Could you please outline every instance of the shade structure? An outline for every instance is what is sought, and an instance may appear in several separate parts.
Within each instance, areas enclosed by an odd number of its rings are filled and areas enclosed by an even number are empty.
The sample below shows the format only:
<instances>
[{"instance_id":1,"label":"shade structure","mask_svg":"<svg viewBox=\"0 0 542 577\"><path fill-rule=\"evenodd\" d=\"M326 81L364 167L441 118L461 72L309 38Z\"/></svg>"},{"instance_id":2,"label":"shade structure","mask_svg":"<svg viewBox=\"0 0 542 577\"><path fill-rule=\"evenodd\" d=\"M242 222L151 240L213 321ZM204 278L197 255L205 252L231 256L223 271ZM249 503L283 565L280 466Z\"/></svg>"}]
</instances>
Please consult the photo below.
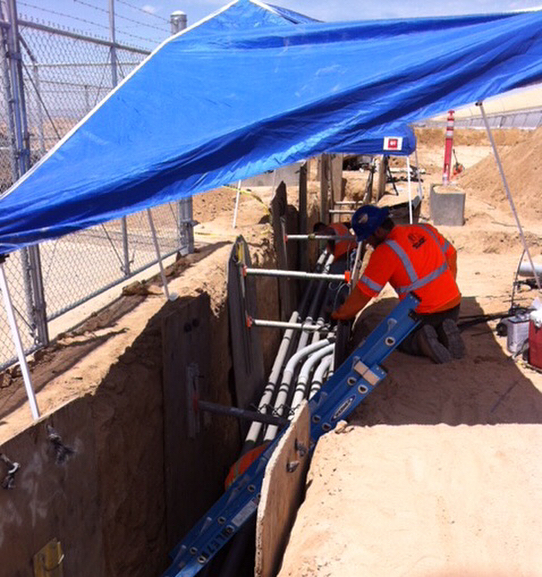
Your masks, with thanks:
<instances>
[{"instance_id":1,"label":"shade structure","mask_svg":"<svg viewBox=\"0 0 542 577\"><path fill-rule=\"evenodd\" d=\"M180 33L162 45L61 142L0 198L0 255L37 242L50 239L179 198L215 188L324 152L356 150L368 132L384 125L413 122L542 79L542 11L475 16L323 24L303 21L292 26L283 23L245 29L223 29L195 35Z\"/></svg>"}]
</instances>

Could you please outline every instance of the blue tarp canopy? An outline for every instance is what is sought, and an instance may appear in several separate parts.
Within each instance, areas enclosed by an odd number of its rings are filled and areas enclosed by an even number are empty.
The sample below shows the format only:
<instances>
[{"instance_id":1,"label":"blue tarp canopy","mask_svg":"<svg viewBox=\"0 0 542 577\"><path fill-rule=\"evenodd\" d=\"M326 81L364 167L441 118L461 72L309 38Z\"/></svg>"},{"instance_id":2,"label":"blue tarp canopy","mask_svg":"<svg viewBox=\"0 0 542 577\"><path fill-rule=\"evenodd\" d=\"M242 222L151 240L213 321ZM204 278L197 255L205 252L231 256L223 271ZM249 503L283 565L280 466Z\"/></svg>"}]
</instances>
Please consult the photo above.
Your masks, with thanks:
<instances>
[{"instance_id":1,"label":"blue tarp canopy","mask_svg":"<svg viewBox=\"0 0 542 577\"><path fill-rule=\"evenodd\" d=\"M323 152L356 150L367 132L385 124L410 123L542 79L542 11L488 15L324 24L307 22L211 32L193 37L189 33L176 35L159 48L82 122L0 199L0 254L40 241L53 238L179 198L262 173ZM249 5L248 0L240 0L239 6Z\"/></svg>"}]
</instances>

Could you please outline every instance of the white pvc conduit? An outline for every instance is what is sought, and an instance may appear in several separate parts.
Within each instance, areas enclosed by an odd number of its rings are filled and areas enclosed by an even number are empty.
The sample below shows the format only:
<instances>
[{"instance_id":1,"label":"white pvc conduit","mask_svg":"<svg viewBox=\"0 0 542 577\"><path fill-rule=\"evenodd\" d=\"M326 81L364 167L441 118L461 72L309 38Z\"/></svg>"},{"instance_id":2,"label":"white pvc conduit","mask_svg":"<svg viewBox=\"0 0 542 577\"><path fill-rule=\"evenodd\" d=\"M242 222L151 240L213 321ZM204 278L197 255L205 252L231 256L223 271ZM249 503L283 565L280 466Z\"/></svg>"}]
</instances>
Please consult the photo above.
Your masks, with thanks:
<instances>
[{"instance_id":1,"label":"white pvc conduit","mask_svg":"<svg viewBox=\"0 0 542 577\"><path fill-rule=\"evenodd\" d=\"M281 417L284 413L285 405L290 390L290 386L296 366L300 361L311 353L329 344L328 338L313 344L306 346L294 354L287 363L283 373L282 380L274 404L275 414ZM264 437L264 441L269 441L274 439L278 431L278 427L274 425L269 425L266 430Z\"/></svg>"},{"instance_id":2,"label":"white pvc conduit","mask_svg":"<svg viewBox=\"0 0 542 577\"><path fill-rule=\"evenodd\" d=\"M268 408L272 400L278 380L280 376L294 333L294 329L287 329L285 331L266 386L262 396L257 410L263 414L267 414ZM258 422L253 422L246 436L245 443L256 443L262 428L263 424ZM326 250L320 254L315 267L317 271L321 269L329 258ZM295 310L290 317L290 323L296 323L299 319L301 313ZM306 289L305 300L310 297L311 285ZM300 309L304 308L304 303L302 303Z\"/></svg>"},{"instance_id":3,"label":"white pvc conduit","mask_svg":"<svg viewBox=\"0 0 542 577\"><path fill-rule=\"evenodd\" d=\"M334 357L334 354L331 354L323 358L323 359L318 366L315 371L311 382L311 386L309 394L309 399L311 399L321 388L323 384L332 371L331 369Z\"/></svg>"},{"instance_id":4,"label":"white pvc conduit","mask_svg":"<svg viewBox=\"0 0 542 577\"><path fill-rule=\"evenodd\" d=\"M267 414L268 407L271 402L277 382L279 377L294 333L294 329L287 329L284 334L267 383L262 396L257 410L263 414ZM253 422L249 429L245 442L256 442L262 428L263 424L259 422ZM296 310L290 317L290 322L294 323L298 320L299 314Z\"/></svg>"},{"instance_id":5,"label":"white pvc conduit","mask_svg":"<svg viewBox=\"0 0 542 577\"><path fill-rule=\"evenodd\" d=\"M291 405L293 412L298 406L304 400L307 386L311 372L315 365L319 363L323 358L330 355L334 350L335 344L332 343L319 350L315 353L311 354L302 366L297 381Z\"/></svg>"}]
</instances>

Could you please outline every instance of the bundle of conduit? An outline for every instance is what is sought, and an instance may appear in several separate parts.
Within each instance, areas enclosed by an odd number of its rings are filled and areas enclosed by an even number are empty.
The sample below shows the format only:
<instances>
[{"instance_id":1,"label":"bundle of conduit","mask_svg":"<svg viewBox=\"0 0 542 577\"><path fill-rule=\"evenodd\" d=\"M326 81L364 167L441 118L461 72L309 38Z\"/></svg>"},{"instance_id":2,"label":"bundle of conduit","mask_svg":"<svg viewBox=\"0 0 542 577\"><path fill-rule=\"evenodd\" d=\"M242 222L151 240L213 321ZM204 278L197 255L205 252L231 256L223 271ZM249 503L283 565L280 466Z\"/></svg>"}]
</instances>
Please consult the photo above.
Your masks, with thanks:
<instances>
[{"instance_id":1,"label":"bundle of conduit","mask_svg":"<svg viewBox=\"0 0 542 577\"><path fill-rule=\"evenodd\" d=\"M295 411L302 401L311 398L334 372L336 333L337 327L330 327L330 312L338 307L339 299L347 294L348 286L345 282L312 279L307 284L297 310L292 313L289 322L307 325L310 329L287 328L284 333L266 385L258 406L258 412L292 419ZM215 565L212 574L221 577L236 577L253 574L255 520L243 528L232 541L228 551L223 557L219 571ZM260 422L253 422L245 439L240 458L232 469L238 475L243 473L277 435L279 430L277 425L266 425ZM334 256L324 251L316 263L315 272L328 273L334 260ZM230 473L229 482L233 482L235 476Z\"/></svg>"}]
</instances>

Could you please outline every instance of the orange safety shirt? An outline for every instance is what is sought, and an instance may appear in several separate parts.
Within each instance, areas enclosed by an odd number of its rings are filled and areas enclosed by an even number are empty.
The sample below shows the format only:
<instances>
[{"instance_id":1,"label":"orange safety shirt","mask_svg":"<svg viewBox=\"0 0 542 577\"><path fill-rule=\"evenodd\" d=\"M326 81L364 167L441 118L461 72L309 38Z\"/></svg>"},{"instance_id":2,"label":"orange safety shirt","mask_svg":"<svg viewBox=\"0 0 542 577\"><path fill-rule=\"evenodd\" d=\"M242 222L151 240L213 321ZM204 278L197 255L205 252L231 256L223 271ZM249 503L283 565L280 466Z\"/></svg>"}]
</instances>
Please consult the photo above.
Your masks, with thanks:
<instances>
[{"instance_id":1,"label":"orange safety shirt","mask_svg":"<svg viewBox=\"0 0 542 577\"><path fill-rule=\"evenodd\" d=\"M401 300L410 292L414 292L421 300L415 312L426 314L448 310L459 304L461 297L451 266L455 269L456 253L455 248L430 224L418 224L416 225L396 225L381 244L376 247L371 256L364 272L358 283L359 290L367 296L374 297L380 292L388 281L396 291Z\"/></svg>"},{"instance_id":2,"label":"orange safety shirt","mask_svg":"<svg viewBox=\"0 0 542 577\"><path fill-rule=\"evenodd\" d=\"M337 242L336 240L333 252L334 259L337 260L345 255L349 252L357 250L357 242L354 240L350 241L346 240L342 240ZM332 223L327 226L332 229L337 236L350 236L350 232L347 226L342 223Z\"/></svg>"}]
</instances>

